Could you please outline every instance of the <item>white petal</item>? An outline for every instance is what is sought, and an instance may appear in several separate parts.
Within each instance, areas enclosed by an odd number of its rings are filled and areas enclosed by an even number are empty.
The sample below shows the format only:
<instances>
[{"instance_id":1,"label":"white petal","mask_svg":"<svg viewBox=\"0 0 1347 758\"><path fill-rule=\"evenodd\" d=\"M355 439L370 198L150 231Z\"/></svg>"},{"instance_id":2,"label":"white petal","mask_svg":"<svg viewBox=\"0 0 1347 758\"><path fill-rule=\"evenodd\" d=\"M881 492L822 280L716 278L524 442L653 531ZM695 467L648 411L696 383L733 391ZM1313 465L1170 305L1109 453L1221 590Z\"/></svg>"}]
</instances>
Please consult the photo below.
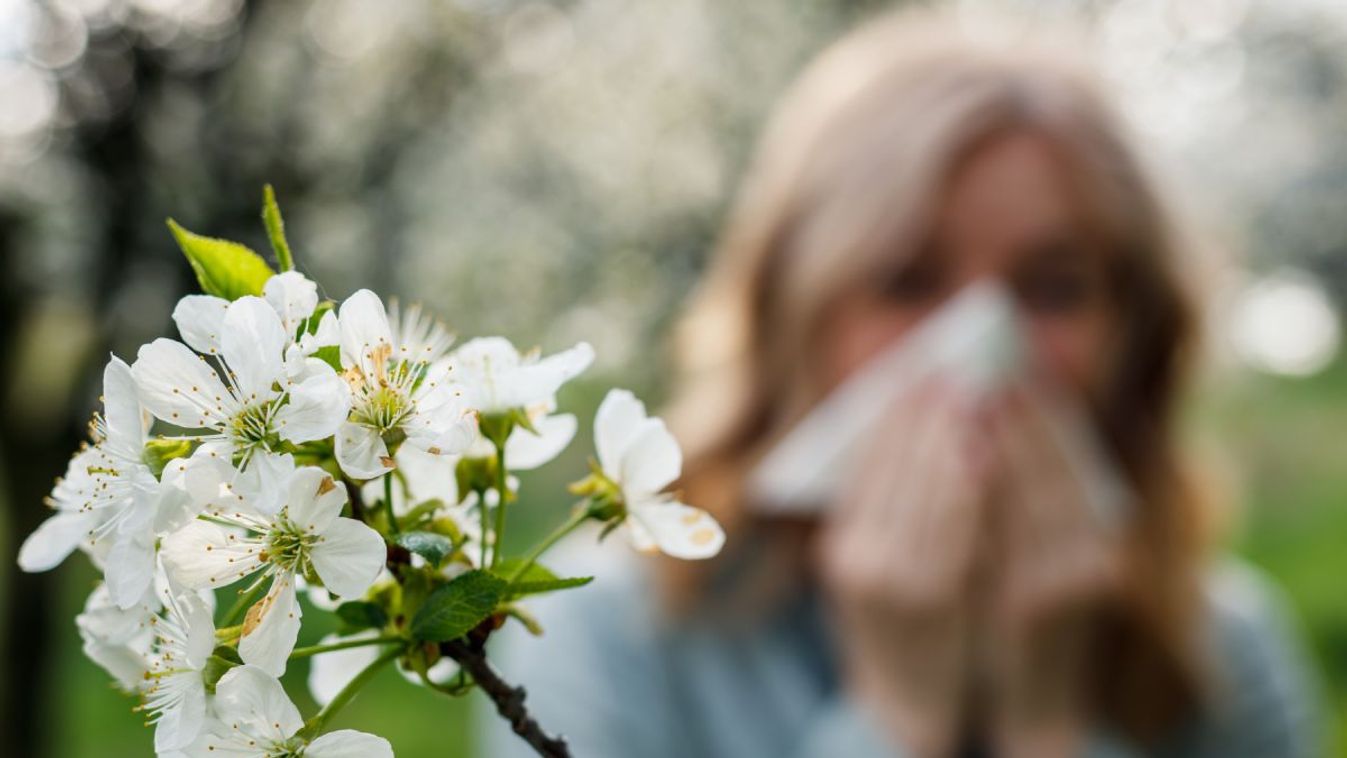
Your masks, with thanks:
<instances>
[{"instance_id":1,"label":"white petal","mask_svg":"<svg viewBox=\"0 0 1347 758\"><path fill-rule=\"evenodd\" d=\"M151 585L155 568L155 547L153 534L147 534L143 538L136 536L121 537L115 542L108 557L104 575L111 597L118 607L125 609L135 606L142 598Z\"/></svg>"},{"instance_id":2,"label":"white petal","mask_svg":"<svg viewBox=\"0 0 1347 758\"><path fill-rule=\"evenodd\" d=\"M370 527L356 520L342 517L336 520L322 535L321 541L312 548L310 556L315 569L326 587L333 593L344 598L356 598L363 594L378 576L385 563L387 555L383 538Z\"/></svg>"},{"instance_id":3,"label":"white petal","mask_svg":"<svg viewBox=\"0 0 1347 758\"><path fill-rule=\"evenodd\" d=\"M122 689L128 692L132 692L143 683L147 667L146 657L141 652L126 645L104 643L92 638L83 639L82 651L90 659L116 680Z\"/></svg>"},{"instance_id":4,"label":"white petal","mask_svg":"<svg viewBox=\"0 0 1347 758\"><path fill-rule=\"evenodd\" d=\"M162 420L186 428L218 427L228 422L229 410L236 404L212 367L180 342L161 338L140 348L132 370L142 402L149 411Z\"/></svg>"},{"instance_id":5,"label":"white petal","mask_svg":"<svg viewBox=\"0 0 1347 758\"><path fill-rule=\"evenodd\" d=\"M267 594L250 608L245 618L244 631L237 648L243 661L275 676L280 676L285 672L287 660L295 646L301 623L302 610L297 601L294 579L289 573L277 574Z\"/></svg>"},{"instance_id":6,"label":"white petal","mask_svg":"<svg viewBox=\"0 0 1347 758\"><path fill-rule=\"evenodd\" d=\"M162 543L161 556L172 580L189 589L211 589L224 586L244 577L262 567L258 555L261 549L261 541L240 539L235 533L215 523L197 520L165 538Z\"/></svg>"},{"instance_id":7,"label":"white petal","mask_svg":"<svg viewBox=\"0 0 1347 758\"><path fill-rule=\"evenodd\" d=\"M496 407L482 409L486 411L496 410L501 411L511 408L525 407L552 397L564 383L585 370L593 362L594 354L591 345L582 342L570 349L547 357L533 364L525 364L496 378Z\"/></svg>"},{"instance_id":8,"label":"white petal","mask_svg":"<svg viewBox=\"0 0 1347 758\"><path fill-rule=\"evenodd\" d=\"M653 554L658 552L658 544L649 530L639 521L629 517L623 522L625 527L629 542L635 551L645 554Z\"/></svg>"},{"instance_id":9,"label":"white petal","mask_svg":"<svg viewBox=\"0 0 1347 758\"><path fill-rule=\"evenodd\" d=\"M214 705L219 720L225 724L238 724L242 730L255 737L279 741L287 739L302 728L303 722L301 715L276 678L257 666L246 665L233 668L224 675L217 684Z\"/></svg>"},{"instance_id":10,"label":"white petal","mask_svg":"<svg viewBox=\"0 0 1347 758\"><path fill-rule=\"evenodd\" d=\"M89 533L101 516L96 512L73 512L57 512L41 524L24 542L18 554L18 565L25 572L38 572L50 570L62 562L83 541L89 538Z\"/></svg>"},{"instance_id":11,"label":"white petal","mask_svg":"<svg viewBox=\"0 0 1347 758\"><path fill-rule=\"evenodd\" d=\"M246 404L272 396L272 384L283 375L283 355L287 337L278 315L264 300L255 296L244 296L230 303L225 318L221 344L223 357L239 389L240 400Z\"/></svg>"},{"instance_id":12,"label":"white petal","mask_svg":"<svg viewBox=\"0 0 1347 758\"><path fill-rule=\"evenodd\" d=\"M286 504L287 486L296 469L292 454L256 453L249 462L247 469L237 476L234 483L234 489L241 493L254 511L266 515L275 515Z\"/></svg>"},{"instance_id":13,"label":"white petal","mask_svg":"<svg viewBox=\"0 0 1347 758\"><path fill-rule=\"evenodd\" d=\"M315 702L320 706L325 706L361 671L374 662L380 652L377 644L334 651L311 658L308 680L309 690ZM347 637L330 634L318 641L321 646L339 642L373 638L379 635L379 630L369 629Z\"/></svg>"},{"instance_id":14,"label":"white petal","mask_svg":"<svg viewBox=\"0 0 1347 758\"><path fill-rule=\"evenodd\" d=\"M414 396L416 411L403 423L409 442L436 455L455 455L463 452L478 438L477 415L467 404L466 398L457 385L438 384L432 387L425 387Z\"/></svg>"},{"instance_id":15,"label":"white petal","mask_svg":"<svg viewBox=\"0 0 1347 758\"><path fill-rule=\"evenodd\" d=\"M330 346L336 346L340 344L341 335L336 311L329 310L322 316L315 331L311 334L306 334L301 337L300 344L302 352L306 355L312 355L320 348Z\"/></svg>"},{"instance_id":16,"label":"white petal","mask_svg":"<svg viewBox=\"0 0 1347 758\"><path fill-rule=\"evenodd\" d=\"M140 461L148 427L148 420L142 410L135 382L129 365L114 355L105 368L103 375L103 404L108 446L121 456Z\"/></svg>"},{"instance_id":17,"label":"white petal","mask_svg":"<svg viewBox=\"0 0 1347 758\"><path fill-rule=\"evenodd\" d=\"M573 414L560 414L542 417L534 422L537 435L523 428L516 428L511 434L506 443L505 456L507 467L511 470L531 470L552 461L572 441L577 429L577 420Z\"/></svg>"},{"instance_id":18,"label":"white petal","mask_svg":"<svg viewBox=\"0 0 1347 758\"><path fill-rule=\"evenodd\" d=\"M178 676L198 678L195 685L185 688L182 698L174 708L165 710L156 725L155 738L155 749L157 753L183 749L192 743L200 733L206 720L206 692L198 672L187 672Z\"/></svg>"},{"instance_id":19,"label":"white petal","mask_svg":"<svg viewBox=\"0 0 1347 758\"><path fill-rule=\"evenodd\" d=\"M335 455L343 472L352 479L362 480L375 478L393 469L386 445L376 430L359 424L349 422L342 425L335 438Z\"/></svg>"},{"instance_id":20,"label":"white petal","mask_svg":"<svg viewBox=\"0 0 1347 758\"><path fill-rule=\"evenodd\" d=\"M442 500L447 506L458 502L457 485L455 474L457 459L451 456L437 455L411 445L402 445L395 457L398 468L410 493L412 504L435 498ZM402 488L395 480L394 489L394 510L404 512L411 505L404 502L402 496ZM378 488L373 494L372 500L382 498L382 488L380 482L372 482L369 486Z\"/></svg>"},{"instance_id":21,"label":"white petal","mask_svg":"<svg viewBox=\"0 0 1347 758\"><path fill-rule=\"evenodd\" d=\"M185 343L198 352L208 354L219 354L225 314L228 306L228 301L218 297L207 295L189 295L180 299L173 312L173 318Z\"/></svg>"},{"instance_id":22,"label":"white petal","mask_svg":"<svg viewBox=\"0 0 1347 758\"><path fill-rule=\"evenodd\" d=\"M704 559L716 555L723 547L725 536L723 530L715 519L700 509L673 501L655 502L630 505L628 518L631 522L633 543L639 549L644 548L647 538L662 552L672 557L683 559Z\"/></svg>"},{"instance_id":23,"label":"white petal","mask_svg":"<svg viewBox=\"0 0 1347 758\"><path fill-rule=\"evenodd\" d=\"M633 393L624 389L611 389L600 404L595 417L595 446L601 468L611 476L620 475L622 457L647 417L645 406Z\"/></svg>"},{"instance_id":24,"label":"white petal","mask_svg":"<svg viewBox=\"0 0 1347 758\"><path fill-rule=\"evenodd\" d=\"M305 758L393 758L394 754L390 744L385 738L353 730L337 730L323 735L312 742L304 752Z\"/></svg>"},{"instance_id":25,"label":"white petal","mask_svg":"<svg viewBox=\"0 0 1347 758\"><path fill-rule=\"evenodd\" d=\"M186 642L187 663L191 668L199 670L205 666L215 646L215 628L210 607L195 594L188 594L179 599L180 606L185 613L188 635Z\"/></svg>"},{"instance_id":26,"label":"white petal","mask_svg":"<svg viewBox=\"0 0 1347 758\"><path fill-rule=\"evenodd\" d=\"M154 595L146 595L145 602L130 609L120 609L114 604L105 584L99 584L86 600L83 612L76 616L76 625L82 638L93 639L109 645L131 645L148 631L145 621L157 612L159 607Z\"/></svg>"},{"instance_id":27,"label":"white petal","mask_svg":"<svg viewBox=\"0 0 1347 758\"><path fill-rule=\"evenodd\" d=\"M651 418L643 422L622 456L617 481L628 495L652 494L658 492L675 480L681 472L682 458L681 451L676 441L660 419Z\"/></svg>"},{"instance_id":28,"label":"white petal","mask_svg":"<svg viewBox=\"0 0 1347 758\"><path fill-rule=\"evenodd\" d=\"M344 486L336 482L326 471L314 466L305 466L297 469L291 476L287 485L286 510L288 517L293 523L311 533L321 535L331 528L347 501L348 495Z\"/></svg>"},{"instance_id":29,"label":"white petal","mask_svg":"<svg viewBox=\"0 0 1347 758\"><path fill-rule=\"evenodd\" d=\"M350 393L348 385L331 368L320 362L321 369L289 389L289 401L277 411L274 422L281 437L297 444L326 438L335 434L348 415L350 408Z\"/></svg>"},{"instance_id":30,"label":"white petal","mask_svg":"<svg viewBox=\"0 0 1347 758\"><path fill-rule=\"evenodd\" d=\"M196 517L203 509L185 488L187 461L180 459L171 462L164 470L162 482L155 496L154 516L152 527L154 533L160 535L179 530Z\"/></svg>"},{"instance_id":31,"label":"white petal","mask_svg":"<svg viewBox=\"0 0 1347 758\"><path fill-rule=\"evenodd\" d=\"M301 273L294 271L288 271L271 276L264 285L263 296L280 317L287 336L293 339L301 324L312 315L318 303L317 285Z\"/></svg>"},{"instance_id":32,"label":"white petal","mask_svg":"<svg viewBox=\"0 0 1347 758\"><path fill-rule=\"evenodd\" d=\"M249 508L242 500L240 494L234 491L233 484L239 473L228 461L230 454L227 444L218 442L202 444L186 463L181 483L197 506L209 513L215 514Z\"/></svg>"},{"instance_id":33,"label":"white petal","mask_svg":"<svg viewBox=\"0 0 1347 758\"><path fill-rule=\"evenodd\" d=\"M342 303L339 314L341 358L344 367L358 366L367 376L375 374L372 354L380 349L381 345L391 353L393 348L391 330L383 303L374 293L365 288L353 294Z\"/></svg>"}]
</instances>

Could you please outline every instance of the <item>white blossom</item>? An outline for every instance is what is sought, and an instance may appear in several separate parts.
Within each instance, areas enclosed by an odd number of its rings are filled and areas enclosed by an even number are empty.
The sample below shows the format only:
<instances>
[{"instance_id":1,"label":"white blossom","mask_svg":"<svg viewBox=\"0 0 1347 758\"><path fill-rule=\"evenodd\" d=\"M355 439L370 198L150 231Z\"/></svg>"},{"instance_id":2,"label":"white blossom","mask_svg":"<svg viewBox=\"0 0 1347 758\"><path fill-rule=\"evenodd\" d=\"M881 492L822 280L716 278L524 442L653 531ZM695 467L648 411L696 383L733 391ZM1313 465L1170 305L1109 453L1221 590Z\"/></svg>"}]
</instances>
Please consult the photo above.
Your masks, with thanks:
<instances>
[{"instance_id":1,"label":"white blossom","mask_svg":"<svg viewBox=\"0 0 1347 758\"><path fill-rule=\"evenodd\" d=\"M310 359L320 347L337 345L338 337L335 315L330 310L322 316L311 334L309 327L319 302L316 284L298 272L290 271L271 276L265 284L262 297L278 316L286 339L284 344L285 370L290 379L298 381L321 370L321 361ZM181 299L175 308L173 316L185 343L200 353L219 356L223 349L221 337L225 330L224 322L230 301L212 295L190 295Z\"/></svg>"},{"instance_id":2,"label":"white blossom","mask_svg":"<svg viewBox=\"0 0 1347 758\"><path fill-rule=\"evenodd\" d=\"M476 418L461 389L451 381L449 364L432 358L443 349L442 340L431 337L428 342L423 328L402 324L396 340L388 316L378 296L367 290L359 290L340 306L341 360L352 397L351 417L337 432L335 453L342 470L353 479L370 479L391 471L395 463L389 451L389 444L409 445L436 455L451 455L463 451L476 435Z\"/></svg>"},{"instance_id":3,"label":"white blossom","mask_svg":"<svg viewBox=\"0 0 1347 758\"><path fill-rule=\"evenodd\" d=\"M383 537L362 522L339 515L347 499L347 491L318 467L299 467L286 476L284 503L274 515L251 509L246 501L239 501L237 510L194 522L164 540L163 556L172 578L190 588L217 588L256 574L258 583L271 577L269 592L248 611L238 649L243 660L278 675L283 673L299 632L301 610L296 597L296 578L316 574L330 592L345 598L360 597L379 574L387 557ZM188 470L189 479L219 480L204 463Z\"/></svg>"},{"instance_id":4,"label":"white blossom","mask_svg":"<svg viewBox=\"0 0 1347 758\"><path fill-rule=\"evenodd\" d=\"M656 550L671 556L686 559L707 558L719 553L726 537L719 524L703 510L678 502L673 495L661 492L681 474L682 456L676 441L660 419L648 417L644 406L630 391L615 389L609 392L598 409L595 420L595 442L600 466L605 477L618 488L625 511L625 526L632 545L643 553Z\"/></svg>"},{"instance_id":5,"label":"white blossom","mask_svg":"<svg viewBox=\"0 0 1347 758\"><path fill-rule=\"evenodd\" d=\"M127 608L121 608L113 600L106 584L99 584L87 599L83 610L75 619L85 655L105 670L125 692L134 692L142 685L149 663L149 656L153 643L153 633L148 622L159 610L159 600L151 589L140 601Z\"/></svg>"},{"instance_id":6,"label":"white blossom","mask_svg":"<svg viewBox=\"0 0 1347 758\"><path fill-rule=\"evenodd\" d=\"M164 615L150 617L150 626L154 633L154 642L141 690L144 700L140 708L149 714L148 723L156 724L155 749L160 752L185 748L195 740L203 728L207 713L207 694L203 672L215 644L215 629L209 606L190 593L166 598Z\"/></svg>"},{"instance_id":7,"label":"white blossom","mask_svg":"<svg viewBox=\"0 0 1347 758\"><path fill-rule=\"evenodd\" d=\"M120 608L129 608L139 601L151 584L155 568L156 538L188 522L195 515L193 503L180 482L184 464L175 461L164 470L161 482L142 460L150 420L142 410L131 368L114 356L105 368L103 378L104 413L92 422L95 443L75 455L47 502L57 512L28 537L19 552L18 563L25 571L42 571L56 566L79 545L100 554L109 595Z\"/></svg>"},{"instance_id":8,"label":"white blossom","mask_svg":"<svg viewBox=\"0 0 1347 758\"><path fill-rule=\"evenodd\" d=\"M215 718L210 720L207 732L185 753L189 756L236 756L240 758L291 758L302 755L306 758L392 758L394 752L386 739L366 733L352 730L336 730L309 741L299 734L304 725L301 715L276 678L256 666L244 665L230 670L218 682L214 700Z\"/></svg>"},{"instance_id":9,"label":"white blossom","mask_svg":"<svg viewBox=\"0 0 1347 758\"><path fill-rule=\"evenodd\" d=\"M284 442L299 444L331 437L344 420L350 403L347 389L335 372L314 358L311 372L298 382L286 374L285 349L292 340L276 310L261 298L249 296L226 304L222 318L216 319L218 307L201 303L175 311L180 330L191 345L220 360L221 372L182 343L162 338L142 347L132 368L144 405L159 419L181 428L200 431L192 440L200 441L207 452L232 462L258 491L275 491L278 474L283 471Z\"/></svg>"},{"instance_id":10,"label":"white blossom","mask_svg":"<svg viewBox=\"0 0 1347 758\"><path fill-rule=\"evenodd\" d=\"M585 370L593 362L594 354L590 344L582 342L567 350L542 358L536 350L522 355L509 341L501 337L476 338L460 346L449 358L456 379L466 390L468 403L482 414L490 415L549 403L562 385Z\"/></svg>"}]
</instances>

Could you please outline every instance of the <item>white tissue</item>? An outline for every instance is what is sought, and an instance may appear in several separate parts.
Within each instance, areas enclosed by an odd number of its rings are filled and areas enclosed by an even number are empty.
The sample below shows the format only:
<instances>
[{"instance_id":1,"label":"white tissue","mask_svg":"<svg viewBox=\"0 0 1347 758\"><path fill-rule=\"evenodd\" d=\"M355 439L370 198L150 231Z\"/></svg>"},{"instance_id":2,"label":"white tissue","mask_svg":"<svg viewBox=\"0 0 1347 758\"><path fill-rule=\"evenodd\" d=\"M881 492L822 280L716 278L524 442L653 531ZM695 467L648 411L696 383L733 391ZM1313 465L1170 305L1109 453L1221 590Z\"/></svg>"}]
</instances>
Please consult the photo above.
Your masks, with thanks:
<instances>
[{"instance_id":1,"label":"white tissue","mask_svg":"<svg viewBox=\"0 0 1347 758\"><path fill-rule=\"evenodd\" d=\"M749 496L755 510L762 513L807 515L819 512L835 500L842 483L851 479L852 467L866 458L861 447L877 430L887 408L902 393L930 377L971 394L973 400L1004 388L1024 372L1027 360L1026 342L1011 295L999 284L980 282L966 288L827 396L778 443L750 474ZM1129 495L1082 414L1061 402L1043 403L1046 418L1084 492L1087 506L1103 524L1116 523Z\"/></svg>"}]
</instances>

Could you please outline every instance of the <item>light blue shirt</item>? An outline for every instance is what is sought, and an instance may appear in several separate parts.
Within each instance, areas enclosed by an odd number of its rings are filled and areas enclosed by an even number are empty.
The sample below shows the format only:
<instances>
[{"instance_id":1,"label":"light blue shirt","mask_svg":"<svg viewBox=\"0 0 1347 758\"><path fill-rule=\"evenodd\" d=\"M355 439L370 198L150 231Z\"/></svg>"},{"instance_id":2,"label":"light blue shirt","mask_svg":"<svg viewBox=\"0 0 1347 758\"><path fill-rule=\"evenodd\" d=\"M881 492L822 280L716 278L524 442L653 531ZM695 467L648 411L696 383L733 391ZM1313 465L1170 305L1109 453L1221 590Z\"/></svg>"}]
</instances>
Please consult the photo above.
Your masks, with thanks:
<instances>
[{"instance_id":1,"label":"light blue shirt","mask_svg":"<svg viewBox=\"0 0 1347 758\"><path fill-rule=\"evenodd\" d=\"M565 736L576 758L812 758L903 756L902 747L888 743L880 729L840 691L822 616L807 597L774 617L738 627L692 619L673 622L660 612L657 595L635 559L612 559L607 549L576 561L574 551L555 562L567 573L595 573L599 578L587 587L536 600L531 606L547 631L543 639L528 638L513 623L490 652L509 682L527 687L527 705L545 730ZM1215 572L1208 583L1210 645L1222 677L1208 714L1185 726L1154 755L1202 758L1308 758L1319 755L1318 726L1306 667L1274 589L1250 568L1232 565ZM483 708L486 754L495 758L523 758L534 755L489 708ZM1148 754L1102 732L1092 735L1086 753L1091 758L1129 758Z\"/></svg>"}]
</instances>

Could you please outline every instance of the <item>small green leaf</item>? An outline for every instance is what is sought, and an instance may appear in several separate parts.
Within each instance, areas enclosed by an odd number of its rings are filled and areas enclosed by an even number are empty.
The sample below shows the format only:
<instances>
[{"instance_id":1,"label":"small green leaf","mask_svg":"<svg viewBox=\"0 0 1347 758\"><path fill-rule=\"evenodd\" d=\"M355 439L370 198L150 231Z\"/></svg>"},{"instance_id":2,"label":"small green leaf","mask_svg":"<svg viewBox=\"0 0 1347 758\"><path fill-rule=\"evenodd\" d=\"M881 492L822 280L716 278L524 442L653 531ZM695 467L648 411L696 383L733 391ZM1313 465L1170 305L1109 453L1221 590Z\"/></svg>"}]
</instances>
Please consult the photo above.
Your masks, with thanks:
<instances>
[{"instance_id":1,"label":"small green leaf","mask_svg":"<svg viewBox=\"0 0 1347 758\"><path fill-rule=\"evenodd\" d=\"M336 612L347 631L357 631L370 628L380 629L384 627L388 621L385 611L377 604L365 601L349 601L338 606Z\"/></svg>"},{"instance_id":2,"label":"small green leaf","mask_svg":"<svg viewBox=\"0 0 1347 758\"><path fill-rule=\"evenodd\" d=\"M433 498L417 504L405 514L398 518L400 528L412 531L417 531L412 528L432 517L435 512L444 507L443 499ZM445 535L453 538L457 537L457 529ZM400 472L395 470L395 474Z\"/></svg>"},{"instance_id":3,"label":"small green leaf","mask_svg":"<svg viewBox=\"0 0 1347 758\"><path fill-rule=\"evenodd\" d=\"M264 202L262 216L272 248L276 255L279 268L282 272L294 270L294 265L292 254L284 233L284 225L280 210L276 201L274 190L270 184L265 184L264 189Z\"/></svg>"},{"instance_id":4,"label":"small green leaf","mask_svg":"<svg viewBox=\"0 0 1347 758\"><path fill-rule=\"evenodd\" d=\"M203 292L232 301L247 295L261 295L265 282L275 273L260 256L242 244L198 235L186 230L170 218L167 223L197 277Z\"/></svg>"},{"instance_id":5,"label":"small green leaf","mask_svg":"<svg viewBox=\"0 0 1347 758\"><path fill-rule=\"evenodd\" d=\"M413 619L410 630L415 639L438 642L449 641L462 636L473 629L494 611L506 587L506 581L496 576L477 569L460 575L431 593Z\"/></svg>"},{"instance_id":6,"label":"small green leaf","mask_svg":"<svg viewBox=\"0 0 1347 758\"><path fill-rule=\"evenodd\" d=\"M207 659L206 664L202 671L203 680L207 691L213 694L217 683L230 669L242 665L242 661L236 649L230 646L220 645L215 648L211 656Z\"/></svg>"},{"instance_id":7,"label":"small green leaf","mask_svg":"<svg viewBox=\"0 0 1347 758\"><path fill-rule=\"evenodd\" d=\"M544 629L535 617L524 609L514 605L504 607L506 615L517 620L533 636L538 637L543 635Z\"/></svg>"},{"instance_id":8,"label":"small green leaf","mask_svg":"<svg viewBox=\"0 0 1347 758\"><path fill-rule=\"evenodd\" d=\"M192 440L184 439L156 439L147 440L142 452L142 460L156 477L160 477L168 463L176 459L190 456L195 446Z\"/></svg>"},{"instance_id":9,"label":"small green leaf","mask_svg":"<svg viewBox=\"0 0 1347 758\"><path fill-rule=\"evenodd\" d=\"M397 544L422 557L433 567L438 567L441 561L448 555L453 552L454 546L451 540L443 535L422 531L414 531L400 534L396 540Z\"/></svg>"},{"instance_id":10,"label":"small green leaf","mask_svg":"<svg viewBox=\"0 0 1347 758\"><path fill-rule=\"evenodd\" d=\"M566 578L558 577L554 572L535 562L519 577L509 584L504 594L504 599L511 600L524 596L583 586L593 581L593 576ZM521 558L504 560L490 571L508 581L521 564Z\"/></svg>"},{"instance_id":11,"label":"small green leaf","mask_svg":"<svg viewBox=\"0 0 1347 758\"><path fill-rule=\"evenodd\" d=\"M339 346L333 345L318 348L313 356L325 362L340 374L342 371Z\"/></svg>"}]
</instances>

